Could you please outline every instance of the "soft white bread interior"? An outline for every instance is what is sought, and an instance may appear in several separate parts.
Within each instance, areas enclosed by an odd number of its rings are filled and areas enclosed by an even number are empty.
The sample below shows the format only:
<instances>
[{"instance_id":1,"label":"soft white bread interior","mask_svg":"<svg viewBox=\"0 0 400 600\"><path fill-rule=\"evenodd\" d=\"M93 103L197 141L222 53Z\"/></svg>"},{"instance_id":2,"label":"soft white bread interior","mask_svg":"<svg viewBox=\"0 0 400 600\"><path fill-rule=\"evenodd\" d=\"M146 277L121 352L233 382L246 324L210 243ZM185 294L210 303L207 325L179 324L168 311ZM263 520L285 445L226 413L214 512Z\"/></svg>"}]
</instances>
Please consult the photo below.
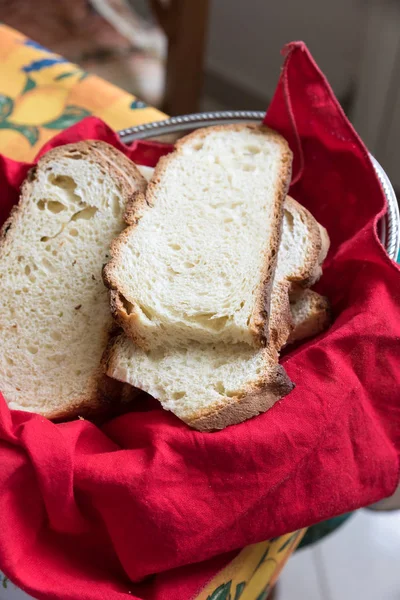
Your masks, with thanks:
<instances>
[{"instance_id":1,"label":"soft white bread interior","mask_svg":"<svg viewBox=\"0 0 400 600\"><path fill-rule=\"evenodd\" d=\"M320 275L320 259L325 256L328 249L327 235L307 210L291 198L287 198L285 203L282 238L272 293L270 326L271 330L271 342L267 349L256 350L247 344L201 344L193 342L183 347L164 346L147 352L140 348L123 333L108 350L104 358L105 371L110 376L147 392L159 400L164 408L169 410L192 427L207 431L218 429L237 423L266 410L292 389L292 385L282 367L278 363L278 350L287 340L294 325L289 303L289 292L293 287L313 281ZM300 309L296 309L296 320Z\"/></svg>"},{"instance_id":2,"label":"soft white bread interior","mask_svg":"<svg viewBox=\"0 0 400 600\"><path fill-rule=\"evenodd\" d=\"M188 341L237 343L244 342L255 347L265 345L268 341L270 296L280 238L283 204L290 181L292 156L286 141L278 134L264 127L245 124L203 129L183 138L177 143L175 151L160 160L145 195L139 195L127 210L126 217L130 225L112 245L112 259L104 270L105 283L112 289L112 311L128 336L144 349L171 346L186 346Z\"/></svg>"},{"instance_id":3,"label":"soft white bread interior","mask_svg":"<svg viewBox=\"0 0 400 600\"><path fill-rule=\"evenodd\" d=\"M2 344L0 350L0 389L11 408L37 412L50 418L64 418L98 409L103 401L103 378L100 363L113 322L109 309L108 293L102 282L102 266L108 260L110 243L124 227L123 215L127 201L136 192L145 190L146 182L137 169L122 153L105 143L88 141L59 147L47 153L31 171L22 187L20 202L3 227L0 248L0 290L1 298L0 327ZM108 396L110 392L110 382L106 382Z\"/></svg>"}]
</instances>

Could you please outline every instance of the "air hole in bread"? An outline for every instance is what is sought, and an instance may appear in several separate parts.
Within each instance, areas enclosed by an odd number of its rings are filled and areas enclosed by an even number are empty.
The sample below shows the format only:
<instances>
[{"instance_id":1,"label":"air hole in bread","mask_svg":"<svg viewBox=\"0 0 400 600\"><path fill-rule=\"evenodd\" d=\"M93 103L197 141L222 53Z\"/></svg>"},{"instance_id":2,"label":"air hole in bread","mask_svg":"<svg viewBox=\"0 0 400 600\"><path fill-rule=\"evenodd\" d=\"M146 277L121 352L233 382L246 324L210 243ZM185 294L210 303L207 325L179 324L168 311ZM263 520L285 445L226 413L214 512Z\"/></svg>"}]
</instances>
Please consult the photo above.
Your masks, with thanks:
<instances>
[{"instance_id":1,"label":"air hole in bread","mask_svg":"<svg viewBox=\"0 0 400 600\"><path fill-rule=\"evenodd\" d=\"M55 214L62 212L64 210L66 210L66 206L60 202L56 201L47 201L47 209L51 212Z\"/></svg>"},{"instance_id":2,"label":"air hole in bread","mask_svg":"<svg viewBox=\"0 0 400 600\"><path fill-rule=\"evenodd\" d=\"M186 396L186 392L175 392L172 394L172 398L175 400L177 400L181 399Z\"/></svg>"},{"instance_id":3,"label":"air hole in bread","mask_svg":"<svg viewBox=\"0 0 400 600\"><path fill-rule=\"evenodd\" d=\"M127 315L128 315L132 314L133 310L134 307L132 303L127 300L120 292L118 295L118 298L124 309Z\"/></svg>"},{"instance_id":4,"label":"air hole in bread","mask_svg":"<svg viewBox=\"0 0 400 600\"><path fill-rule=\"evenodd\" d=\"M25 274L29 276L31 272L31 269L29 265L26 265L24 270Z\"/></svg>"},{"instance_id":5,"label":"air hole in bread","mask_svg":"<svg viewBox=\"0 0 400 600\"><path fill-rule=\"evenodd\" d=\"M120 215L121 211L120 203L119 198L117 195L113 195L112 202L112 213L114 217L118 217Z\"/></svg>"},{"instance_id":6,"label":"air hole in bread","mask_svg":"<svg viewBox=\"0 0 400 600\"><path fill-rule=\"evenodd\" d=\"M69 152L67 155L68 158L75 160L82 159L83 157L82 153L78 152Z\"/></svg>"},{"instance_id":7,"label":"air hole in bread","mask_svg":"<svg viewBox=\"0 0 400 600\"><path fill-rule=\"evenodd\" d=\"M217 393L225 397L226 393L225 387L222 381L217 381L214 387L214 388Z\"/></svg>"},{"instance_id":8,"label":"air hole in bread","mask_svg":"<svg viewBox=\"0 0 400 600\"><path fill-rule=\"evenodd\" d=\"M71 217L71 221L77 221L82 219L85 220L89 220L93 218L97 212L99 210L95 207L87 207L76 213ZM70 231L71 235L75 235L71 233L73 230Z\"/></svg>"},{"instance_id":9,"label":"air hole in bread","mask_svg":"<svg viewBox=\"0 0 400 600\"><path fill-rule=\"evenodd\" d=\"M169 246L172 249L177 251L181 250L181 246L178 244L174 243L170 243Z\"/></svg>"},{"instance_id":10,"label":"air hole in bread","mask_svg":"<svg viewBox=\"0 0 400 600\"><path fill-rule=\"evenodd\" d=\"M77 237L79 234L78 230L74 228L70 230L69 233L72 237Z\"/></svg>"},{"instance_id":11,"label":"air hole in bread","mask_svg":"<svg viewBox=\"0 0 400 600\"><path fill-rule=\"evenodd\" d=\"M226 316L216 317L214 313L199 313L199 314L188 317L188 320L200 324L204 327L210 330L215 331L219 331L223 329L226 325L230 317Z\"/></svg>"},{"instance_id":12,"label":"air hole in bread","mask_svg":"<svg viewBox=\"0 0 400 600\"><path fill-rule=\"evenodd\" d=\"M190 269L195 267L195 264L191 262L187 261L186 260L183 264L185 268L186 268Z\"/></svg>"},{"instance_id":13,"label":"air hole in bread","mask_svg":"<svg viewBox=\"0 0 400 600\"><path fill-rule=\"evenodd\" d=\"M51 173L48 178L49 182L53 185L62 189L69 191L74 191L77 186L75 182L72 177L67 176L63 175L56 175L53 173Z\"/></svg>"},{"instance_id":14,"label":"air hole in bread","mask_svg":"<svg viewBox=\"0 0 400 600\"><path fill-rule=\"evenodd\" d=\"M39 200L37 204L38 207L41 211L45 210L46 206L46 202L43 200Z\"/></svg>"},{"instance_id":15,"label":"air hole in bread","mask_svg":"<svg viewBox=\"0 0 400 600\"><path fill-rule=\"evenodd\" d=\"M204 145L203 142L197 142L193 145L193 149L196 151L198 151L202 149Z\"/></svg>"},{"instance_id":16,"label":"air hole in bread","mask_svg":"<svg viewBox=\"0 0 400 600\"><path fill-rule=\"evenodd\" d=\"M259 146L251 145L249 145L245 147L246 154L247 153L252 154L256 154L260 153L261 149Z\"/></svg>"},{"instance_id":17,"label":"air hole in bread","mask_svg":"<svg viewBox=\"0 0 400 600\"><path fill-rule=\"evenodd\" d=\"M57 331L53 331L52 333L51 331L51 337L56 341L61 341L62 339L62 338L61 334Z\"/></svg>"},{"instance_id":18,"label":"air hole in bread","mask_svg":"<svg viewBox=\"0 0 400 600\"><path fill-rule=\"evenodd\" d=\"M30 353L33 354L37 354L38 352L38 347L34 346L28 346L27 348Z\"/></svg>"},{"instance_id":19,"label":"air hole in bread","mask_svg":"<svg viewBox=\"0 0 400 600\"><path fill-rule=\"evenodd\" d=\"M287 210L284 210L284 217L288 227L291 232L293 232L294 224L294 218L292 214L292 213Z\"/></svg>"},{"instance_id":20,"label":"air hole in bread","mask_svg":"<svg viewBox=\"0 0 400 600\"><path fill-rule=\"evenodd\" d=\"M255 170L256 168L256 166L251 164L247 164L249 163L243 165L242 170L245 171L250 172Z\"/></svg>"}]
</instances>

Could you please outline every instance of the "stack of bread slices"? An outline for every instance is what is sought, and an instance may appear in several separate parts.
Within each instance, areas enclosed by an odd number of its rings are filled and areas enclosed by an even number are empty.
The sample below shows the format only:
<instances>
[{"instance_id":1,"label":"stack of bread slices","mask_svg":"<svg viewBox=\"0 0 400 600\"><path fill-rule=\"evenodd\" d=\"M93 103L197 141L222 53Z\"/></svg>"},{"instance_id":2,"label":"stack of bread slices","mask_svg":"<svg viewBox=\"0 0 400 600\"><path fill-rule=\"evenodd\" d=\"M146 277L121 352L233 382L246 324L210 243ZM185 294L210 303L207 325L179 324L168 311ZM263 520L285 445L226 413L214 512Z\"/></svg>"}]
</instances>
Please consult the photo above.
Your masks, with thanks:
<instances>
[{"instance_id":1,"label":"stack of bread slices","mask_svg":"<svg viewBox=\"0 0 400 600\"><path fill-rule=\"evenodd\" d=\"M196 429L210 431L238 423L269 408L294 387L279 362L279 351L288 343L319 333L329 323L328 301L309 289L322 273L321 266L329 247L329 236L306 209L287 195L291 176L292 155L284 138L265 127L245 124L201 129L179 140L173 152L159 161L155 170L137 167L118 151L102 142L83 142L58 148L43 157L23 185L20 203L3 228L0 250L0 290L3 302L0 321L3 342L0 351L0 389L11 408L34 411L50 418L66 418L99 410L106 400L143 390L159 400L162 406Z\"/></svg>"}]
</instances>

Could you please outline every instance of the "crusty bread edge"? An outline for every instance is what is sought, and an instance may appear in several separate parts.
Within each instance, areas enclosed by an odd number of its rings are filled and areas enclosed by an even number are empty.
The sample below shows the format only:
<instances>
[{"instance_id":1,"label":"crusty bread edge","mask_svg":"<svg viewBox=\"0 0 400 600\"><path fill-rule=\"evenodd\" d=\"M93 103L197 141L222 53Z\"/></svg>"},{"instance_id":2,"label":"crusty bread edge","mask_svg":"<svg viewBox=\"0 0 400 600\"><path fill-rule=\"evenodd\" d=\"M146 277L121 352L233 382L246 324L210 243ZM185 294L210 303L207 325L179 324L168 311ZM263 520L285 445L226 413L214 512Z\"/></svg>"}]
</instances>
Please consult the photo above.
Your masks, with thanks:
<instances>
[{"instance_id":1,"label":"crusty bread edge","mask_svg":"<svg viewBox=\"0 0 400 600\"><path fill-rule=\"evenodd\" d=\"M301 214L307 223L307 227L312 244L311 250L302 268L297 275L289 278L290 281L303 287L311 287L319 279L322 274L321 266L325 259L330 246L330 242L328 234L326 230L304 206L288 195L285 202L291 206Z\"/></svg>"},{"instance_id":2,"label":"crusty bread edge","mask_svg":"<svg viewBox=\"0 0 400 600\"><path fill-rule=\"evenodd\" d=\"M332 320L332 313L330 304L328 299L325 297L312 290L302 290L297 293L307 293L311 295L313 307L312 313L308 314L307 318L295 326L288 339L286 344L296 343L308 338L314 337L329 327Z\"/></svg>"},{"instance_id":3,"label":"crusty bread edge","mask_svg":"<svg viewBox=\"0 0 400 600\"><path fill-rule=\"evenodd\" d=\"M279 400L288 394L294 389L294 385L290 380L283 367L278 362L273 374L270 377L270 381L266 382L254 383L251 390L248 390L242 397L234 398L227 398L226 405L206 414L199 413L185 423L199 431L210 432L223 429L231 425L238 424L268 410Z\"/></svg>"},{"instance_id":4,"label":"crusty bread edge","mask_svg":"<svg viewBox=\"0 0 400 600\"><path fill-rule=\"evenodd\" d=\"M55 160L62 158L69 152L76 153L90 153L119 187L122 195L126 198L126 206L137 190L133 188L133 183L143 192L146 188L147 182L133 162L112 146L104 142L95 140L86 140L80 142L59 146L47 152L29 172L21 187L21 192L19 201L12 211L0 230L0 261L7 246L13 239L12 235L13 227L17 220L23 217L24 210L29 201L31 187L35 180L37 170L44 168ZM87 382L86 392L79 397L71 399L68 406L64 406L47 411L34 410L47 418L55 420L65 420L80 416L88 416L99 413L106 409L109 398L117 395L122 384L105 376L100 365ZM114 325L112 323L110 328L103 332L106 341ZM20 410L27 410L24 406L20 404Z\"/></svg>"},{"instance_id":5,"label":"crusty bread edge","mask_svg":"<svg viewBox=\"0 0 400 600\"><path fill-rule=\"evenodd\" d=\"M136 226L142 215L144 210L153 206L153 190L159 184L162 174L173 157L188 140L204 138L211 131L240 131L244 129L249 129L257 134L273 136L282 146L281 168L279 173L280 185L275 200L275 208L271 225L271 229L274 233L270 244L265 256L265 266L258 289L249 327L255 342L255 346L266 346L269 339L269 320L270 298L281 235L283 212L283 204L290 184L291 172L292 154L286 140L276 132L262 125L243 123L245 124L221 125L197 130L182 138L176 143L174 151L160 159L155 168L145 194L138 194L133 196L127 206L125 216L128 227L114 241L111 247L111 258L103 271L103 279L105 284L112 292L110 296L111 310L115 319L133 341L144 350L149 350L149 345L144 337L138 331L137 323L139 319L139 311L136 303L129 302L127 311L127 303L124 292L115 276L114 270L119 265L120 255L120 247Z\"/></svg>"},{"instance_id":6,"label":"crusty bread edge","mask_svg":"<svg viewBox=\"0 0 400 600\"><path fill-rule=\"evenodd\" d=\"M265 353L265 362L270 364L272 360L276 360L276 364L273 369L268 369L268 375L261 376L259 380L253 382L247 386L242 395L233 397L222 397L220 403L194 414L188 419L182 419L187 425L200 431L209 432L219 430L231 425L238 424L271 408L276 402L289 393L294 387L284 369L277 361L277 356L272 356L269 349L259 350ZM111 374L114 370L115 353L120 340L125 335L122 333L109 343L103 355L102 366L104 373Z\"/></svg>"},{"instance_id":7,"label":"crusty bread edge","mask_svg":"<svg viewBox=\"0 0 400 600\"><path fill-rule=\"evenodd\" d=\"M284 205L284 211L286 207L299 213L303 221L307 223L307 229L309 233L308 242L309 250L304 263L297 273L289 276L283 281L277 284L278 288L280 312L270 321L270 342L278 350L286 343L290 336L294 326L291 313L289 295L298 288L306 288L311 286L319 279L322 274L322 264L328 252L330 243L329 237L325 228L321 226L313 216L306 208L291 197L287 195Z\"/></svg>"}]
</instances>

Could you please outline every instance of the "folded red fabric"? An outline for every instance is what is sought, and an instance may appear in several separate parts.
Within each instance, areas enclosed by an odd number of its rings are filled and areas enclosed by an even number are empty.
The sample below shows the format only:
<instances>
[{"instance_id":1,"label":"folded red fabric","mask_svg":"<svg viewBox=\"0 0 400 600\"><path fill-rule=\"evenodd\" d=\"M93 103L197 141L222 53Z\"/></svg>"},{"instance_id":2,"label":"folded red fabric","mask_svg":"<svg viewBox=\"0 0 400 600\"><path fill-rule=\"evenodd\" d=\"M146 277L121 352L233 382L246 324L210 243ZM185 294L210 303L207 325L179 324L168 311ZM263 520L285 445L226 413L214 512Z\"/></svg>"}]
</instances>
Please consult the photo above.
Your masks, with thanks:
<instances>
[{"instance_id":1,"label":"folded red fabric","mask_svg":"<svg viewBox=\"0 0 400 600\"><path fill-rule=\"evenodd\" d=\"M385 209L385 200L364 146L344 116L328 84L301 42L287 46L285 66L265 121L288 138L295 155L292 195L305 204L328 229L332 243L320 287L332 302L335 320L329 331L287 355L283 362L297 388L267 413L212 435L193 431L170 414L158 408L146 409L139 400L128 413L113 419L100 428L85 420L56 425L37 415L9 410L0 397L0 567L10 578L36 598L52 600L119 600L128 596L144 600L191 599L240 548L366 505L392 493L399 480L400 426L400 404L399 400L400 278L399 268L388 258L375 233L377 220ZM92 137L110 142L138 162L151 165L169 148L141 143L128 150L102 122L90 118L53 139L45 148ZM3 221L18 196L18 189L30 166L0 159L1 215Z\"/></svg>"}]
</instances>

